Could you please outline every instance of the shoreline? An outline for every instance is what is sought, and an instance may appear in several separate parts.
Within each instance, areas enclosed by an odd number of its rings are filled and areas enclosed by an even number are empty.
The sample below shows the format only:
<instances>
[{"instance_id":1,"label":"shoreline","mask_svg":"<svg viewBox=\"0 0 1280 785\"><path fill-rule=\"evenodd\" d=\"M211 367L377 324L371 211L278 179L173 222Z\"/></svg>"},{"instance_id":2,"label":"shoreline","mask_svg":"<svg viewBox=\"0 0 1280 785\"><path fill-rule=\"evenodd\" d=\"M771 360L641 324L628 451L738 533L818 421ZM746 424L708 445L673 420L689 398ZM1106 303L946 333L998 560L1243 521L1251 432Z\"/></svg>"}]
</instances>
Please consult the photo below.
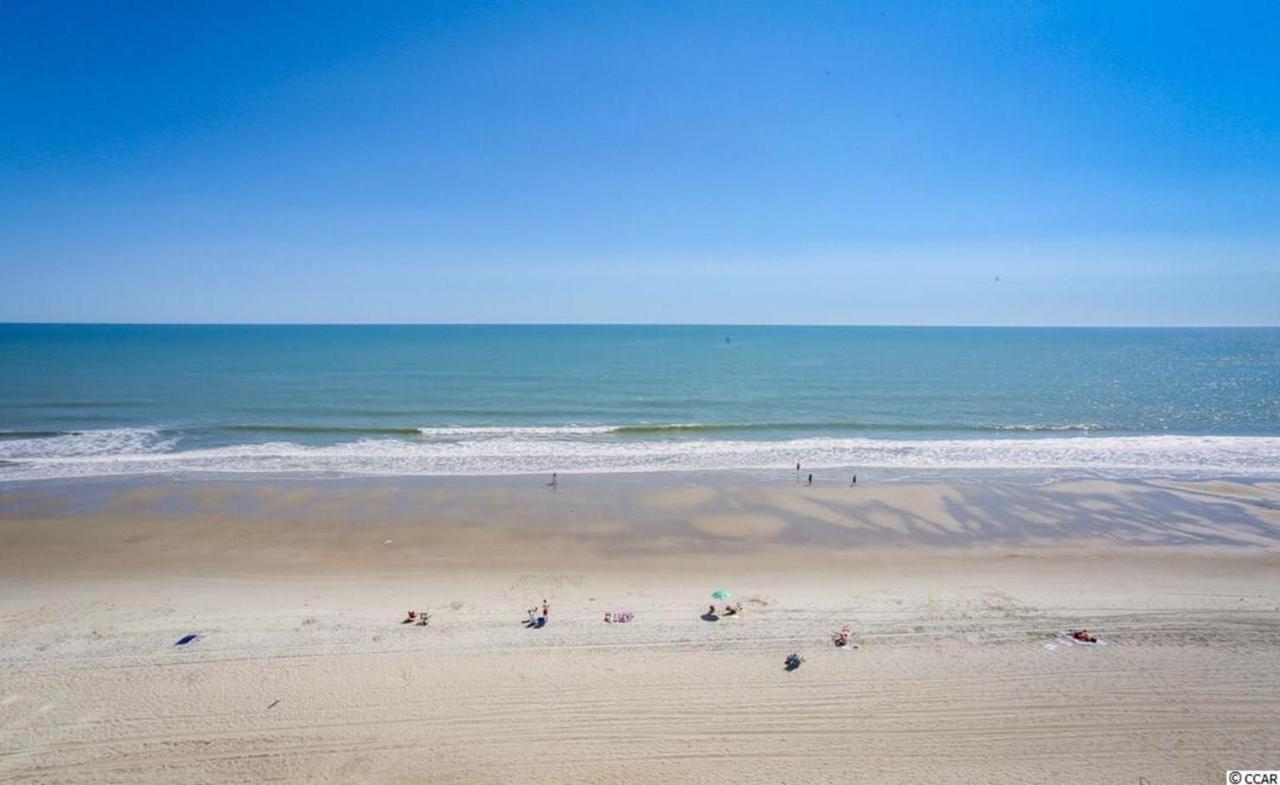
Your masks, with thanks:
<instances>
[{"instance_id":1,"label":"shoreline","mask_svg":"<svg viewBox=\"0 0 1280 785\"><path fill-rule=\"evenodd\" d=\"M165 473L130 473L59 477L0 479L0 496L6 489L103 484L304 482L327 483L386 483L407 482L436 483L527 483L531 480L548 479L553 472L562 477L582 478L590 481L656 485L744 483L797 484L794 464L782 467L746 468L645 469L606 471L565 469L510 472L442 473L335 473L288 471L188 471ZM965 485L991 484L1042 485L1058 482L1091 481L1123 483L1162 482L1208 483L1222 481L1249 484L1280 483L1280 469L1276 473L1222 472L1155 472L1131 475L1068 469L1051 471L1044 469L955 468L901 469L850 464L844 465L802 467L801 482L810 471L822 485L844 485L855 472L861 484L911 484L934 483Z\"/></svg>"},{"instance_id":2,"label":"shoreline","mask_svg":"<svg viewBox=\"0 0 1280 785\"><path fill-rule=\"evenodd\" d=\"M604 438L588 427L576 436L562 434L557 428L447 428L444 435L398 438L363 438L340 442L257 441L200 447L165 429L143 428L98 429L37 438L0 439L0 484L66 479L239 477L246 479L294 476L303 478L520 477L560 474L581 476L728 473L761 480L787 474L796 461L824 475L861 474L868 480L962 482L980 479L1033 482L1045 479L1140 479L1159 476L1193 481L1225 476L1280 480L1280 437L1261 435L1214 435L1156 434L883 439L854 436L772 439L690 439Z\"/></svg>"}]
</instances>

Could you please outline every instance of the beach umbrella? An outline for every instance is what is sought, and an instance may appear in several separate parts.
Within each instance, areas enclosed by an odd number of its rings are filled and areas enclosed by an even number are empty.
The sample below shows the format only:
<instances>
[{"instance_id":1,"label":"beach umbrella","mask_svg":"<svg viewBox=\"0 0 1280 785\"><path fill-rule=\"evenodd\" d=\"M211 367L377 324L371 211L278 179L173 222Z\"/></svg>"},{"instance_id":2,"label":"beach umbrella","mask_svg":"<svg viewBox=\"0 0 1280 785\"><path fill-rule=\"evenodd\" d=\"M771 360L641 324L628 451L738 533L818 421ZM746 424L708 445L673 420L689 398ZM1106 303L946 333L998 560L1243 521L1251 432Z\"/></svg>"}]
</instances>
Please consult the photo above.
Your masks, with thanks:
<instances>
[{"instance_id":1,"label":"beach umbrella","mask_svg":"<svg viewBox=\"0 0 1280 785\"><path fill-rule=\"evenodd\" d=\"M711 595L712 598L718 600L728 600L732 595L727 591L722 589L718 589L713 591Z\"/></svg>"}]
</instances>

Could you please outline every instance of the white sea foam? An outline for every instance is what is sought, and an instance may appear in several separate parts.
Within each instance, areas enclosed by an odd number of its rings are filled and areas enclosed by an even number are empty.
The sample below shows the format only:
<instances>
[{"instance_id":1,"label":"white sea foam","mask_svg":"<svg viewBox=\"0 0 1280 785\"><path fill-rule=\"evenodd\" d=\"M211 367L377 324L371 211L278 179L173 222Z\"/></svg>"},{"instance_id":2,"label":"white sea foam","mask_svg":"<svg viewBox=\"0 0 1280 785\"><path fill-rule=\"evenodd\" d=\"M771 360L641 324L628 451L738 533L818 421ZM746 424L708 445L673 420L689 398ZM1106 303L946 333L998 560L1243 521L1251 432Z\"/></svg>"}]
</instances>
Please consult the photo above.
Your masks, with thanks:
<instances>
[{"instance_id":1,"label":"white sea foam","mask_svg":"<svg viewBox=\"0 0 1280 785\"><path fill-rule=\"evenodd\" d=\"M397 439L363 439L325 446L308 446L285 441L179 451L150 431L119 431L7 442L1 446L0 480L18 480L148 474L233 473L349 475L494 475L560 472L625 472L784 469L798 461L812 469L850 467L860 470L927 471L1014 471L1056 476L1280 476L1280 437L1192 436L1076 437L910 440L823 437L768 441L719 439L655 440L575 438L564 433L520 433L510 428L495 434L460 434L441 440ZM40 450L21 442L41 442Z\"/></svg>"},{"instance_id":2,"label":"white sea foam","mask_svg":"<svg viewBox=\"0 0 1280 785\"><path fill-rule=\"evenodd\" d=\"M1036 424L1026 424L996 425L991 427L999 431L1032 432L1050 432L1073 431L1090 432L1105 429L1102 425L1095 423L1075 423L1061 424L1040 423Z\"/></svg>"},{"instance_id":3,"label":"white sea foam","mask_svg":"<svg viewBox=\"0 0 1280 785\"><path fill-rule=\"evenodd\" d=\"M160 432L150 429L130 428L89 430L44 437L5 439L0 440L0 460L15 461L26 459L73 459L94 456L112 457L168 452L174 445L173 440L162 438Z\"/></svg>"}]
</instances>

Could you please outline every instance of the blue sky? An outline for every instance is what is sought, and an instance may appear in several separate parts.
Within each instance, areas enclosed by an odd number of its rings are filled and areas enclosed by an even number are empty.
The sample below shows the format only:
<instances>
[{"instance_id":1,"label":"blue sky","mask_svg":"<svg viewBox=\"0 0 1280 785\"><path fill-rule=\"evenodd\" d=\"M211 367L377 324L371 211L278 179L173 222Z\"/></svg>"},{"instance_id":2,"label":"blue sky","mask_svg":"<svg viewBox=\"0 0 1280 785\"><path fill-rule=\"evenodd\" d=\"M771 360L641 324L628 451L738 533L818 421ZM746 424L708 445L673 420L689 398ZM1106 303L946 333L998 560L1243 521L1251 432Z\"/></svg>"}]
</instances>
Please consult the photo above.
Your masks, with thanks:
<instances>
[{"instance_id":1,"label":"blue sky","mask_svg":"<svg viewBox=\"0 0 1280 785\"><path fill-rule=\"evenodd\" d=\"M0 320L239 322L627 322L979 324L1278 324L1280 315L1280 16L1266 3L537 3L61 4L7 3L0 46Z\"/></svg>"}]
</instances>

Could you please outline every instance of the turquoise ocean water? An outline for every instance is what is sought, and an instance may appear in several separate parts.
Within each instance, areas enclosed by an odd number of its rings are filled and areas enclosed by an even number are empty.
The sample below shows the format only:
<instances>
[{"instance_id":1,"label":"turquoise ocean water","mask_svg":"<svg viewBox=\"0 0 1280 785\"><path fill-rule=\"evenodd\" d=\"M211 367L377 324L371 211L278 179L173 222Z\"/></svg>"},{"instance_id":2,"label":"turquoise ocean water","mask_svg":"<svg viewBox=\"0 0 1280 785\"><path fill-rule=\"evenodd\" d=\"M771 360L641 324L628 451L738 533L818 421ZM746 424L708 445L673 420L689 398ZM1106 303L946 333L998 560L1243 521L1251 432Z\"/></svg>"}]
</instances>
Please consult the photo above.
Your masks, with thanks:
<instances>
[{"instance_id":1,"label":"turquoise ocean water","mask_svg":"<svg viewBox=\"0 0 1280 785\"><path fill-rule=\"evenodd\" d=\"M1040 476L1280 476L1280 329L1152 329L582 326L210 326L0 325L0 480L159 474L438 475L727 469L778 472L801 463L834 476L845 469L873 478L921 477L947 473Z\"/></svg>"}]
</instances>

